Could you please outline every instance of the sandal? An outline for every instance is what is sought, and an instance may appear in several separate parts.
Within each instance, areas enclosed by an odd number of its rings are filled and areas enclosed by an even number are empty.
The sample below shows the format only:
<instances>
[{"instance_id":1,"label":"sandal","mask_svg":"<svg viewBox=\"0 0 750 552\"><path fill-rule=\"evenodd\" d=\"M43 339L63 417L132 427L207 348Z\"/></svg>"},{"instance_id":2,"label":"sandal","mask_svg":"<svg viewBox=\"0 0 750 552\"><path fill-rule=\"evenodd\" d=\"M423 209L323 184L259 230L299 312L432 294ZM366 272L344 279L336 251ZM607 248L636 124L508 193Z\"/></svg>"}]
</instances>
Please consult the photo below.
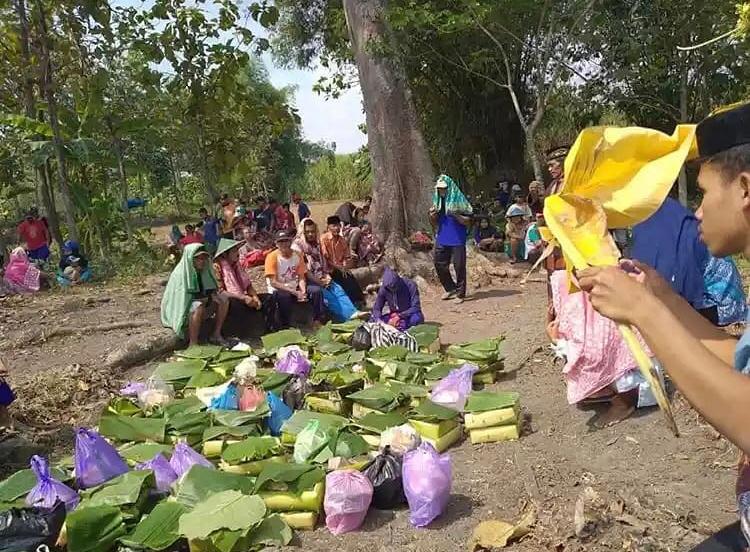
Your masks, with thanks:
<instances>
[{"instance_id":1,"label":"sandal","mask_svg":"<svg viewBox=\"0 0 750 552\"><path fill-rule=\"evenodd\" d=\"M222 337L218 337L213 337L208 339L209 343L213 345L217 345L222 347L227 348L231 347L231 344L226 340Z\"/></svg>"}]
</instances>

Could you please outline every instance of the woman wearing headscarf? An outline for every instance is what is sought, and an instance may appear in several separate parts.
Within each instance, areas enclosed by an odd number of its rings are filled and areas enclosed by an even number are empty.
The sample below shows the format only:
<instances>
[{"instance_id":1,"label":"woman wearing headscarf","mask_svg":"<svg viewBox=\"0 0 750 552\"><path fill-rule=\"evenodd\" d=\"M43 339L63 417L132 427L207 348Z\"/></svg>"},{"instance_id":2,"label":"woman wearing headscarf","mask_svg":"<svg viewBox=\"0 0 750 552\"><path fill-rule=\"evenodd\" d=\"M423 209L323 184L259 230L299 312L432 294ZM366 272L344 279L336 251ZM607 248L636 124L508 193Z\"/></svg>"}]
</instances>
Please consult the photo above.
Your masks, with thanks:
<instances>
[{"instance_id":1,"label":"woman wearing headscarf","mask_svg":"<svg viewBox=\"0 0 750 552\"><path fill-rule=\"evenodd\" d=\"M228 313L229 303L227 296L218 290L217 282L212 269L208 252L203 244L190 244L185 247L180 261L170 275L161 304L161 320L163 325L172 329L181 339L187 336L190 346L198 344L201 325L204 320L215 314L214 328L209 341L214 344L225 346L226 342L222 336L222 327Z\"/></svg>"},{"instance_id":2,"label":"woman wearing headscarf","mask_svg":"<svg viewBox=\"0 0 750 552\"><path fill-rule=\"evenodd\" d=\"M40 290L42 275L38 267L29 261L27 254L23 247L17 247L11 253L8 264L5 268L3 280L9 291L21 294L32 293Z\"/></svg>"},{"instance_id":3,"label":"woman wearing headscarf","mask_svg":"<svg viewBox=\"0 0 750 552\"><path fill-rule=\"evenodd\" d=\"M333 280L330 271L330 267L322 251L319 239L319 231L316 223L309 217L300 222L295 239L292 245L292 249L303 255L307 270L306 277L308 291L320 289L323 295L323 299L326 307L336 321L340 322L355 318L361 315L341 286Z\"/></svg>"},{"instance_id":4,"label":"woman wearing headscarf","mask_svg":"<svg viewBox=\"0 0 750 552\"><path fill-rule=\"evenodd\" d=\"M632 258L654 267L679 295L713 324L722 326L745 320L747 311L746 301L739 273L731 258L717 258L712 256L700 237L699 223L694 214L674 199L667 198L660 208L648 219L633 227L633 244L631 254Z\"/></svg>"},{"instance_id":5,"label":"woman wearing headscarf","mask_svg":"<svg viewBox=\"0 0 750 552\"><path fill-rule=\"evenodd\" d=\"M394 327L399 330L404 331L413 326L423 323L425 319L422 312L418 287L414 281L400 276L388 266L384 271L383 279L372 310L372 320L383 322ZM383 312L386 305L389 311Z\"/></svg>"},{"instance_id":6,"label":"woman wearing headscarf","mask_svg":"<svg viewBox=\"0 0 750 552\"><path fill-rule=\"evenodd\" d=\"M487 216L481 216L474 231L474 239L479 249L483 251L494 252L502 252L504 248L504 241L502 233L498 231L496 227L491 224Z\"/></svg>"},{"instance_id":7,"label":"woman wearing headscarf","mask_svg":"<svg viewBox=\"0 0 750 552\"><path fill-rule=\"evenodd\" d=\"M472 222L473 208L456 183L448 175L440 175L437 180L433 197L433 203L428 214L435 234L434 264L439 279L445 291L441 299L446 300L454 298L456 303L462 303L466 295L466 244L468 229ZM454 281L449 268L452 262L456 275L456 281Z\"/></svg>"},{"instance_id":8,"label":"woman wearing headscarf","mask_svg":"<svg viewBox=\"0 0 750 552\"><path fill-rule=\"evenodd\" d=\"M78 242L71 240L66 240L63 245L61 257L57 273L57 281L61 286L66 287L90 281L92 277L92 272L87 259L81 251Z\"/></svg>"}]
</instances>

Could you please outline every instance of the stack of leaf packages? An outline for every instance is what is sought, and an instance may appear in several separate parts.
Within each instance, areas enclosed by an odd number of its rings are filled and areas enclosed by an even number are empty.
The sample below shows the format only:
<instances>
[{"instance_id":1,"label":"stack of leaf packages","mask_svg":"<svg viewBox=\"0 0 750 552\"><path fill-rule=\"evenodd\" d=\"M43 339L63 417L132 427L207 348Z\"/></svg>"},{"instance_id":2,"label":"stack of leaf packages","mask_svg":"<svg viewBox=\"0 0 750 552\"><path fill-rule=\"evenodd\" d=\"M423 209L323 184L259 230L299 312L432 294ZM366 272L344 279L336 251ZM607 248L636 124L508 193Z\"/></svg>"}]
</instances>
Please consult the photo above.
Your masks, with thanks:
<instances>
[{"instance_id":1,"label":"stack of leaf packages","mask_svg":"<svg viewBox=\"0 0 750 552\"><path fill-rule=\"evenodd\" d=\"M439 336L439 326L432 324L421 324L408 329L407 332L415 338L421 352L430 353L438 353L440 350L441 344Z\"/></svg>"},{"instance_id":2,"label":"stack of leaf packages","mask_svg":"<svg viewBox=\"0 0 750 552\"><path fill-rule=\"evenodd\" d=\"M479 370L474 376L473 381L475 385L487 385L496 381L497 373L503 369L503 349L504 337L500 336L473 342L451 345L446 352L449 359L457 364L470 363L477 366ZM443 376L432 371L428 375L429 379L433 381Z\"/></svg>"},{"instance_id":3,"label":"stack of leaf packages","mask_svg":"<svg viewBox=\"0 0 750 552\"><path fill-rule=\"evenodd\" d=\"M408 413L409 422L419 434L423 441L430 443L437 451L441 453L460 440L463 434L462 426L459 421L459 412L426 399Z\"/></svg>"},{"instance_id":4,"label":"stack of leaf packages","mask_svg":"<svg viewBox=\"0 0 750 552\"><path fill-rule=\"evenodd\" d=\"M519 396L516 392L483 391L475 391L470 395L465 408L465 424L472 444L500 442L519 439L521 424Z\"/></svg>"}]
</instances>

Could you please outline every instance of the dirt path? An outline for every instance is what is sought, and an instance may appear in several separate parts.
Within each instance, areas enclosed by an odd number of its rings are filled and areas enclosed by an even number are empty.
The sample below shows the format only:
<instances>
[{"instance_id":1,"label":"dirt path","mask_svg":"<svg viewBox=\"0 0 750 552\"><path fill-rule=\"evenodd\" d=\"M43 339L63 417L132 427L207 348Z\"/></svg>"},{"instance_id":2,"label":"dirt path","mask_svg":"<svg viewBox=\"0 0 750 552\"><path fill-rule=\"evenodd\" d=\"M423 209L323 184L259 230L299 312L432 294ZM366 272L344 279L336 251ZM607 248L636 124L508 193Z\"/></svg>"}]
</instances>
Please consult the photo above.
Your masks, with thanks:
<instances>
[{"instance_id":1,"label":"dirt path","mask_svg":"<svg viewBox=\"0 0 750 552\"><path fill-rule=\"evenodd\" d=\"M528 422L526 432L519 442L474 446L466 442L451 450L454 474L453 494L445 515L428 529L416 530L408 524L408 511L370 513L361 532L334 537L323 528L300 536L301 545L312 552L333 550L412 551L446 552L464 549L474 526L481 521L495 518L514 522L524 503L532 499L539 507L538 523L530 536L510 549L521 551L687 550L705 533L733 520L735 513L733 494L736 451L697 420L697 416L680 400L677 404L677 418L683 437L672 438L659 413L652 409L618 426L592 433L586 423L593 414L567 405L560 370L547 351L542 329L546 295L543 283L531 282L522 287L517 280L497 280L494 285L474 292L472 299L460 306L440 301L435 287L422 298L428 319L442 324L441 337L446 344L502 334L507 337L506 372L497 388L519 391ZM0 300L0 352L11 370L10 382L19 389L19 408L27 416L34 412L62 425L45 433L52 444L68 438L72 426L94 420L110 392L127 379L145 372L144 366L124 371L101 370L103 359L126 339L144 337L157 326L161 289L157 277L129 287L101 284L65 293L60 292ZM125 321L144 322L146 327L67 336L10 348L12 343L38 335L40 329L108 324ZM601 505L594 504L595 520L592 537L580 538L573 534L576 499L588 485L599 494Z\"/></svg>"}]
</instances>

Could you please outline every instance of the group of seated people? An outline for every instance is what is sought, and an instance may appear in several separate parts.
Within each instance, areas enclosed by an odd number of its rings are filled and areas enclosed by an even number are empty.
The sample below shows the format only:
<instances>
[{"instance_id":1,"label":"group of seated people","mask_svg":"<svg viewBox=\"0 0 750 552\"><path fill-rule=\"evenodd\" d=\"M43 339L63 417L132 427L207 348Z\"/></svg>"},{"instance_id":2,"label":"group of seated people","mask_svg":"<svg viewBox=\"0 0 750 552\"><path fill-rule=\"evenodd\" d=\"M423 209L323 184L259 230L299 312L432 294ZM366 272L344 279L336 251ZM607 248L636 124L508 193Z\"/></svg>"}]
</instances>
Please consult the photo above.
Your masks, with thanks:
<instances>
[{"instance_id":1,"label":"group of seated people","mask_svg":"<svg viewBox=\"0 0 750 552\"><path fill-rule=\"evenodd\" d=\"M256 251L255 235L246 227L242 241L222 237L213 254L205 243L189 243L183 249L181 259L170 276L162 303L162 323L193 344L198 343L202 324L209 318L214 318L209 338L211 343L225 344L222 331L228 317L244 318L251 311L262 311L266 331L271 331L291 327L295 303L309 303L312 311L313 326L317 327L330 320L338 322L354 319L371 319L385 322L398 329L403 330L423 321L418 290L415 284L387 268L372 311L365 313L365 295L351 270L357 267L357 254L353 252L351 242L344 234L344 226L338 214L327 218L326 231L321 234L316 222L308 216L301 220L297 229L279 229L274 234L274 248L266 251L263 259L265 287L262 291L255 288L248 273L247 256ZM368 229L359 226L358 247L369 241Z\"/></svg>"}]
</instances>

